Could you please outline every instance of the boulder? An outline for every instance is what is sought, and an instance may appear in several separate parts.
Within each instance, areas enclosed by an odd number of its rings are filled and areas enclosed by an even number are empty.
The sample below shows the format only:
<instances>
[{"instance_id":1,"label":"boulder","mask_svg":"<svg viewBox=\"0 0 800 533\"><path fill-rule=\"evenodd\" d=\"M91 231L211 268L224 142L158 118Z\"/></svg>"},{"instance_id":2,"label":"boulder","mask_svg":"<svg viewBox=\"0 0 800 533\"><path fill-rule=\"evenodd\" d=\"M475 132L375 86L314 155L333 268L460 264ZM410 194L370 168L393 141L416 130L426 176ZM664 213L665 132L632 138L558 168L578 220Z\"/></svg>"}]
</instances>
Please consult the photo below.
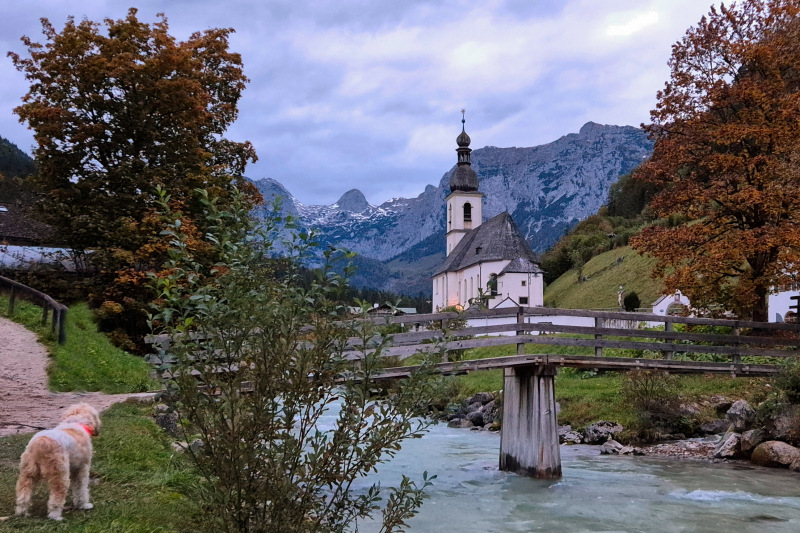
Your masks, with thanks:
<instances>
[{"instance_id":1,"label":"boulder","mask_svg":"<svg viewBox=\"0 0 800 533\"><path fill-rule=\"evenodd\" d=\"M472 422L466 419L457 418L448 422L448 427L455 428L469 428L473 426Z\"/></svg>"},{"instance_id":2,"label":"boulder","mask_svg":"<svg viewBox=\"0 0 800 533\"><path fill-rule=\"evenodd\" d=\"M630 446L625 446L620 449L618 453L621 455L634 455L638 456L645 455L645 452L641 448Z\"/></svg>"},{"instance_id":3,"label":"boulder","mask_svg":"<svg viewBox=\"0 0 800 533\"><path fill-rule=\"evenodd\" d=\"M796 442L800 433L800 413L795 405L783 410L770 421L768 429L769 433L774 440L781 440L791 442Z\"/></svg>"},{"instance_id":4,"label":"boulder","mask_svg":"<svg viewBox=\"0 0 800 533\"><path fill-rule=\"evenodd\" d=\"M744 400L738 400L732 404L732 405L726 414L726 419L733 425L732 430L736 432L741 432L747 430L756 417L756 411Z\"/></svg>"},{"instance_id":5,"label":"boulder","mask_svg":"<svg viewBox=\"0 0 800 533\"><path fill-rule=\"evenodd\" d=\"M780 441L768 441L760 444L756 447L751 456L751 462L760 466L788 468L796 463L800 463L800 449Z\"/></svg>"},{"instance_id":6,"label":"boulder","mask_svg":"<svg viewBox=\"0 0 800 533\"><path fill-rule=\"evenodd\" d=\"M689 418L693 418L699 415L701 411L700 406L695 403L685 403L680 405L678 411L680 415Z\"/></svg>"},{"instance_id":7,"label":"boulder","mask_svg":"<svg viewBox=\"0 0 800 533\"><path fill-rule=\"evenodd\" d=\"M708 399L708 404L715 409L718 415L723 415L732 407L732 403L724 397L719 395L715 395Z\"/></svg>"},{"instance_id":8,"label":"boulder","mask_svg":"<svg viewBox=\"0 0 800 533\"><path fill-rule=\"evenodd\" d=\"M601 444L614 437L615 435L623 430L623 426L615 422L609 421L599 421L585 428L583 434L585 444Z\"/></svg>"},{"instance_id":9,"label":"boulder","mask_svg":"<svg viewBox=\"0 0 800 533\"><path fill-rule=\"evenodd\" d=\"M619 454L625 447L620 443L612 439L608 439L607 441L600 446L600 454Z\"/></svg>"},{"instance_id":10,"label":"boulder","mask_svg":"<svg viewBox=\"0 0 800 533\"><path fill-rule=\"evenodd\" d=\"M714 457L719 458L732 459L741 457L740 438L741 438L740 434L734 432L730 432L725 434L717 445L714 451Z\"/></svg>"},{"instance_id":11,"label":"boulder","mask_svg":"<svg viewBox=\"0 0 800 533\"><path fill-rule=\"evenodd\" d=\"M494 422L499 422L500 417L498 412L498 408L494 399L483 406L480 410L483 416L484 424L490 424Z\"/></svg>"},{"instance_id":12,"label":"boulder","mask_svg":"<svg viewBox=\"0 0 800 533\"><path fill-rule=\"evenodd\" d=\"M740 446L741 452L748 457L756 447L761 443L766 440L766 432L762 429L752 429L754 430L749 430L742 433L740 441Z\"/></svg>"},{"instance_id":13,"label":"boulder","mask_svg":"<svg viewBox=\"0 0 800 533\"><path fill-rule=\"evenodd\" d=\"M466 408L466 412L469 413L473 412L478 411L485 405L480 402L472 402L474 403L469 403Z\"/></svg>"},{"instance_id":14,"label":"boulder","mask_svg":"<svg viewBox=\"0 0 800 533\"><path fill-rule=\"evenodd\" d=\"M156 415L155 418L155 423L173 437L178 437L180 434L178 420L178 414L175 412L164 412Z\"/></svg>"},{"instance_id":15,"label":"boulder","mask_svg":"<svg viewBox=\"0 0 800 533\"><path fill-rule=\"evenodd\" d=\"M477 410L469 413L466 418L472 425L477 426L482 426L489 422L485 422L483 412L479 410Z\"/></svg>"},{"instance_id":16,"label":"boulder","mask_svg":"<svg viewBox=\"0 0 800 533\"><path fill-rule=\"evenodd\" d=\"M714 434L725 433L730 428L731 424L727 419L718 418L704 423L700 425L700 431L704 434Z\"/></svg>"},{"instance_id":17,"label":"boulder","mask_svg":"<svg viewBox=\"0 0 800 533\"><path fill-rule=\"evenodd\" d=\"M470 405L476 403L480 403L482 406L494 400L494 394L487 392L480 392L467 399L467 404Z\"/></svg>"}]
</instances>

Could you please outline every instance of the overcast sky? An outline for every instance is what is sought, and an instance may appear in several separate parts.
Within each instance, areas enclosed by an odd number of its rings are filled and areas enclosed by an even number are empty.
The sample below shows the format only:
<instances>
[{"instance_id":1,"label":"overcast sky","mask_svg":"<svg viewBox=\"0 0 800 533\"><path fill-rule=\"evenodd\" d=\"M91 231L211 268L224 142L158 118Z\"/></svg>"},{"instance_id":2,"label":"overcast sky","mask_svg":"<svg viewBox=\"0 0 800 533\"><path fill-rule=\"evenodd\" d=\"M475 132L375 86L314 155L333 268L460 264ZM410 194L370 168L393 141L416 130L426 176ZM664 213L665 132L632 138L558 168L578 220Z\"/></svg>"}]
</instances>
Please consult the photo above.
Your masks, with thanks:
<instances>
[{"instance_id":1,"label":"overcast sky","mask_svg":"<svg viewBox=\"0 0 800 533\"><path fill-rule=\"evenodd\" d=\"M40 17L46 17L60 30L68 15L95 20L124 17L131 4L139 8L139 19L152 22L157 12L166 12L172 33L183 40L193 31L216 27L234 27L231 50L241 53L250 82L240 103L240 116L227 135L234 140L251 140L260 159L246 171L253 180L268 176L281 182L301 201L308 204L330 204L351 188L359 188L373 205L392 198L418 196L428 183L435 184L456 161L455 139L460 131L461 107L467 108L467 130L476 149L485 146L531 146L547 143L578 129L586 122L636 126L647 121L657 93L667 79L671 45L708 10L712 0L494 0L483 1L281 0L133 0L2 0L0 7L0 51L26 52L18 38L25 34L42 43ZM33 143L32 134L12 113L28 85L3 52L0 58L0 134L30 153Z\"/></svg>"}]
</instances>

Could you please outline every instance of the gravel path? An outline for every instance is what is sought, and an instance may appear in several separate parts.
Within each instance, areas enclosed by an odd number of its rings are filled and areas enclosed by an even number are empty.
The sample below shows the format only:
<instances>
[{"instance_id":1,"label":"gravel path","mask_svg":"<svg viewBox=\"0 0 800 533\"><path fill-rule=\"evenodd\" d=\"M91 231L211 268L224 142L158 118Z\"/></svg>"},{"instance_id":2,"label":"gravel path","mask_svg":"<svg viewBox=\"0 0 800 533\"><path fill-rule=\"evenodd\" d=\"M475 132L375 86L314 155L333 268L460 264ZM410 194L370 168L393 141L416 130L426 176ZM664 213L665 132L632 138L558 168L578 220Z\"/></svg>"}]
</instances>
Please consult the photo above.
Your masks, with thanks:
<instances>
[{"instance_id":1,"label":"gravel path","mask_svg":"<svg viewBox=\"0 0 800 533\"><path fill-rule=\"evenodd\" d=\"M46 348L38 342L35 334L24 327L0 316L0 436L36 431L36 428L48 428L57 425L65 408L74 403L87 402L101 411L113 404L131 397L141 397L152 395L151 393L110 395L96 392L82 393L53 393L48 390L46 368L50 360Z\"/></svg>"}]
</instances>

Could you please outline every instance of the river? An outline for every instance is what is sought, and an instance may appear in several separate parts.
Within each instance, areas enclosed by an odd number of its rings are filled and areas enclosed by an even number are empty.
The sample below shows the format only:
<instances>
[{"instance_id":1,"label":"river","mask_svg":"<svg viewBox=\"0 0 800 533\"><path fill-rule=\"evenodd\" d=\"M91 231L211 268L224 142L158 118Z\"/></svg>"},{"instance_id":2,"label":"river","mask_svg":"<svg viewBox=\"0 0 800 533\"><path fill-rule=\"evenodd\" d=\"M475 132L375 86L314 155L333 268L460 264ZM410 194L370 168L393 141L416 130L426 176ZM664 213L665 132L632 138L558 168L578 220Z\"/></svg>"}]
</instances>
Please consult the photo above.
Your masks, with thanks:
<instances>
[{"instance_id":1,"label":"river","mask_svg":"<svg viewBox=\"0 0 800 533\"><path fill-rule=\"evenodd\" d=\"M598 446L561 446L563 478L557 481L542 481L498 471L499 434L449 428L439 423L425 437L406 442L397 457L381 467L377 479L385 486L398 483L402 473L418 481L425 470L438 476L419 514L409 522L411 532L573 532L656 532L763 533L800 531L800 474L782 470L768 469L741 464L715 464L698 461L650 457L600 456ZM377 531L375 524L358 524L361 533Z\"/></svg>"}]
</instances>

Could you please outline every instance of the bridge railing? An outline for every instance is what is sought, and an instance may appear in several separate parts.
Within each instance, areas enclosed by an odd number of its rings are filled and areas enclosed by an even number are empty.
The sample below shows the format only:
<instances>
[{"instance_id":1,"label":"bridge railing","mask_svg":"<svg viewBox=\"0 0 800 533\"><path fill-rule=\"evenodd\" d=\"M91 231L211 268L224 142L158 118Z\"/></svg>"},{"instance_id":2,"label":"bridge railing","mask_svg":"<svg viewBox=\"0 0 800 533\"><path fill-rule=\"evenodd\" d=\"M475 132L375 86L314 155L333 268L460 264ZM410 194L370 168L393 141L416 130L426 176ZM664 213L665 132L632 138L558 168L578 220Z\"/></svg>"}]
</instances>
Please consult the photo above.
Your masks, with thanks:
<instances>
[{"instance_id":1,"label":"bridge railing","mask_svg":"<svg viewBox=\"0 0 800 533\"><path fill-rule=\"evenodd\" d=\"M449 351L515 344L517 355L524 355L526 344L584 348L593 352L594 357L604 357L609 349L629 350L647 352L651 359L656 352L665 360L672 360L677 352L690 355L705 354L726 359L737 365L742 364L742 357L783 358L797 356L800 345L800 324L790 324L658 315L643 313L596 311L534 307L521 307L468 312L372 318L371 322L413 327L415 331L390 334L389 346L382 349L382 355L403 360L420 352L441 352L446 358ZM369 347L353 337L348 357L358 360ZM708 328L730 328L728 333L708 332ZM684 324L686 331L675 331L675 324ZM448 329L447 323L465 325Z\"/></svg>"},{"instance_id":2,"label":"bridge railing","mask_svg":"<svg viewBox=\"0 0 800 533\"><path fill-rule=\"evenodd\" d=\"M800 324L774 323L657 315L653 314L528 307L476 311L394 316L387 315L351 320L353 325L368 323L391 331L400 326L405 331L375 335L366 340L362 337L349 337L344 357L355 362L381 345L381 357L394 358L399 363L419 353L441 354L441 371L457 371L504 367L528 361L532 364L552 363L564 366L624 370L632 368L659 368L679 372L730 372L736 374L759 375L774 373L777 368L771 364L778 358L797 357L800 346ZM467 349L509 345L515 347L516 357L496 357L491 360L454 362L455 356ZM160 347L160 355L151 357L151 361L157 364L169 363L169 336L150 336L149 342ZM526 354L526 344L562 347L553 353ZM386 375L407 374L408 367L398 368ZM708 327L730 329L727 333L708 331ZM614 357L616 349L627 351L624 357ZM675 331L675 324L685 324L685 331ZM684 354L681 360L675 360L675 354ZM565 346L579 350L563 350ZM585 351L584 356L574 351ZM744 364L742 357L750 358Z\"/></svg>"},{"instance_id":3,"label":"bridge railing","mask_svg":"<svg viewBox=\"0 0 800 533\"><path fill-rule=\"evenodd\" d=\"M41 307L43 311L42 318L42 324L47 324L49 314L52 318L51 332L55 334L57 330L59 344L63 344L66 340L65 324L67 311L68 307L56 301L48 295L23 284L2 276L0 276L0 291L9 293L9 315L12 315L14 311L17 297L23 298Z\"/></svg>"}]
</instances>

